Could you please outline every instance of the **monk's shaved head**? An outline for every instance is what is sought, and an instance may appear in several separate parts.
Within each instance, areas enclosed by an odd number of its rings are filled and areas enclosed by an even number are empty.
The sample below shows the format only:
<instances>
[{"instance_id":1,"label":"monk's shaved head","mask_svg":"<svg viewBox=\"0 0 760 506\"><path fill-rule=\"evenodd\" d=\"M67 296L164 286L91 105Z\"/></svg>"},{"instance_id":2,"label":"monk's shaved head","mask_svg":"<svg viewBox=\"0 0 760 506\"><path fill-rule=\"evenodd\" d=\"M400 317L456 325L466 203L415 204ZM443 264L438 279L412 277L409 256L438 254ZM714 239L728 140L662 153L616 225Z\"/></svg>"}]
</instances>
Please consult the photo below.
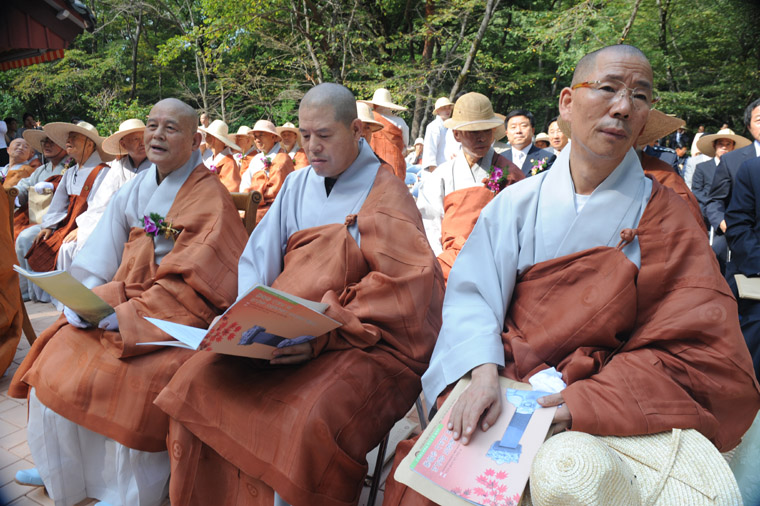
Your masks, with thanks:
<instances>
[{"instance_id":1,"label":"monk's shaved head","mask_svg":"<svg viewBox=\"0 0 760 506\"><path fill-rule=\"evenodd\" d=\"M305 108L318 107L330 107L335 113L334 119L348 126L357 118L356 101L354 96L350 90L344 86L333 83L323 83L314 87L305 94L301 101L299 108L299 112Z\"/></svg>"},{"instance_id":2,"label":"monk's shaved head","mask_svg":"<svg viewBox=\"0 0 760 506\"><path fill-rule=\"evenodd\" d=\"M177 98L167 98L156 103L152 108L148 116L144 133L144 144L148 159L156 165L159 182L170 173L184 165L190 158L193 152L198 149L201 141L201 136L197 129L197 118L195 110L187 104Z\"/></svg>"},{"instance_id":3,"label":"monk's shaved head","mask_svg":"<svg viewBox=\"0 0 760 506\"><path fill-rule=\"evenodd\" d=\"M597 58L600 54L612 52L621 56L630 57L637 57L642 59L649 63L645 54L637 48L630 45L621 44L615 45L607 46L587 54L577 64L573 75L572 84L574 85L588 80L589 75L593 73L596 68Z\"/></svg>"},{"instance_id":4,"label":"monk's shaved head","mask_svg":"<svg viewBox=\"0 0 760 506\"><path fill-rule=\"evenodd\" d=\"M194 135L197 130L196 112L190 105L176 98L167 98L156 103L151 111L157 108L164 108L169 107L176 121L184 126L187 125L187 131Z\"/></svg>"}]
</instances>

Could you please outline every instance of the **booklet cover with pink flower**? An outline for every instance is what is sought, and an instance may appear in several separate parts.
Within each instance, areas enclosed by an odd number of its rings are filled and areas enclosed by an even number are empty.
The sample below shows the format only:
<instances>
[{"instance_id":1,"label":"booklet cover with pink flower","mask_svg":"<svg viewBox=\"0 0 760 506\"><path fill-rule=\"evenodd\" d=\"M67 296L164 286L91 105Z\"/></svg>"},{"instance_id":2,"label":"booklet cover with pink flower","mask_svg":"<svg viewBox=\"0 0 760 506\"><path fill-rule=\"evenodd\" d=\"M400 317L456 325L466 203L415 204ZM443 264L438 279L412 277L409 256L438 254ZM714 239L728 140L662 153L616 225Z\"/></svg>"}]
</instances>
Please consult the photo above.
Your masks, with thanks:
<instances>
[{"instance_id":1,"label":"booklet cover with pink flower","mask_svg":"<svg viewBox=\"0 0 760 506\"><path fill-rule=\"evenodd\" d=\"M535 400L549 393L531 390L531 385L501 378L502 396L502 411L495 425L485 432L478 428L467 447L455 441L447 427L450 409L469 383L469 378L463 378L456 386L418 441L396 471L395 479L441 505L519 506L528 479L533 459L546 438L557 407L543 408Z\"/></svg>"}]
</instances>

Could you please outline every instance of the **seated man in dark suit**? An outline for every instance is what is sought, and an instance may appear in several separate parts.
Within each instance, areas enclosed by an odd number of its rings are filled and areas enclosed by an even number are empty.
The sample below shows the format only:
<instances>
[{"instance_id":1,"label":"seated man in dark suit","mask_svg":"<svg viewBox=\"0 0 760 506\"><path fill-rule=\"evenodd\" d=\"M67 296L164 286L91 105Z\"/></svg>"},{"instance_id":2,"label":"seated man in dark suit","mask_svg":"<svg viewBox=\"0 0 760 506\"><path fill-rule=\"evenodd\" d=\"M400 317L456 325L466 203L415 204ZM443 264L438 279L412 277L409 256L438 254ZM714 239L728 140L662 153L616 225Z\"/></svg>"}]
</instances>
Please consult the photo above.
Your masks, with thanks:
<instances>
[{"instance_id":1,"label":"seated man in dark suit","mask_svg":"<svg viewBox=\"0 0 760 506\"><path fill-rule=\"evenodd\" d=\"M549 151L539 148L533 144L535 121L531 112L523 109L517 109L512 111L507 115L505 120L507 135L511 148L503 153L506 158L522 170L525 176L531 176L548 169L557 157Z\"/></svg>"},{"instance_id":2,"label":"seated man in dark suit","mask_svg":"<svg viewBox=\"0 0 760 506\"><path fill-rule=\"evenodd\" d=\"M725 235L732 253L731 258L727 265L727 279L737 299L741 329L751 354L756 375L760 380L760 301L751 299L739 298L734 275L741 274L750 277L760 276L760 158L756 157L744 162L735 175L732 196L725 214L725 220L727 225Z\"/></svg>"},{"instance_id":3,"label":"seated man in dark suit","mask_svg":"<svg viewBox=\"0 0 760 506\"><path fill-rule=\"evenodd\" d=\"M724 216L726 208L731 199L733 180L738 169L744 161L760 156L760 99L756 99L745 109L744 122L754 141L752 145L733 151L722 158L716 170L710 189L706 210L707 218L717 234L726 234L726 223Z\"/></svg>"}]
</instances>

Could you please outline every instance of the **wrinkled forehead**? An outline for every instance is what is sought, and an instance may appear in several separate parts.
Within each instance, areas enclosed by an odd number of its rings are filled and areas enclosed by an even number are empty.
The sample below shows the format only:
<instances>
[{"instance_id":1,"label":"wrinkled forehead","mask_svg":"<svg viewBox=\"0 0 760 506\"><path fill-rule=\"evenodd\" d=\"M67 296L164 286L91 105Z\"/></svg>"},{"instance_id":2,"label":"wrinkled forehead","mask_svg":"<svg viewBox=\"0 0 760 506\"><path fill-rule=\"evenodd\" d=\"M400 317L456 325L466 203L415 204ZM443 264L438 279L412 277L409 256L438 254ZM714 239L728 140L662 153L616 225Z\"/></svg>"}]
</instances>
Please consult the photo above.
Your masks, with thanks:
<instances>
[{"instance_id":1,"label":"wrinkled forehead","mask_svg":"<svg viewBox=\"0 0 760 506\"><path fill-rule=\"evenodd\" d=\"M340 123L336 118L336 113L335 108L328 103L317 103L313 104L303 105L299 108L299 129L301 132L313 130L317 130L323 128L334 128Z\"/></svg>"},{"instance_id":2,"label":"wrinkled forehead","mask_svg":"<svg viewBox=\"0 0 760 506\"><path fill-rule=\"evenodd\" d=\"M180 106L169 101L162 101L155 105L150 111L147 119L148 123L168 125L174 125L178 127L188 127L188 125L196 126L196 118L194 112L191 116Z\"/></svg>"},{"instance_id":3,"label":"wrinkled forehead","mask_svg":"<svg viewBox=\"0 0 760 506\"><path fill-rule=\"evenodd\" d=\"M29 144L24 139L20 138L11 141L9 147L14 148L18 146L18 147L22 147L26 149L29 149Z\"/></svg>"},{"instance_id":4,"label":"wrinkled forehead","mask_svg":"<svg viewBox=\"0 0 760 506\"><path fill-rule=\"evenodd\" d=\"M653 72L650 64L648 60L640 55L632 54L622 51L617 51L612 49L599 54L596 59L596 64L588 80L598 80L602 81L614 79L638 88L653 89Z\"/></svg>"}]
</instances>

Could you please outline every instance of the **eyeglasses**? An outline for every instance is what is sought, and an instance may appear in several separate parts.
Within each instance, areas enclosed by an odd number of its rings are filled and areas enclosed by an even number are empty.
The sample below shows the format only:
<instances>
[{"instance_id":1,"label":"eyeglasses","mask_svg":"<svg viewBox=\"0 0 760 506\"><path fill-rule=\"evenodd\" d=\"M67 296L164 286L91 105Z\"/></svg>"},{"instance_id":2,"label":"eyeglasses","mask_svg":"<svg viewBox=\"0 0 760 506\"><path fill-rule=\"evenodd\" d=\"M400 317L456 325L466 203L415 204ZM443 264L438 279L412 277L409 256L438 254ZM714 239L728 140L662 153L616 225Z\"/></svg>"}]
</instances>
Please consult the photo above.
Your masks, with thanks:
<instances>
[{"instance_id":1,"label":"eyeglasses","mask_svg":"<svg viewBox=\"0 0 760 506\"><path fill-rule=\"evenodd\" d=\"M629 98L634 109L650 109L659 99L654 90L643 88L628 88L625 83L615 79L610 79L603 81L588 81L575 84L570 88L573 90L580 88L588 88L593 91L597 97L611 103L621 98Z\"/></svg>"}]
</instances>

